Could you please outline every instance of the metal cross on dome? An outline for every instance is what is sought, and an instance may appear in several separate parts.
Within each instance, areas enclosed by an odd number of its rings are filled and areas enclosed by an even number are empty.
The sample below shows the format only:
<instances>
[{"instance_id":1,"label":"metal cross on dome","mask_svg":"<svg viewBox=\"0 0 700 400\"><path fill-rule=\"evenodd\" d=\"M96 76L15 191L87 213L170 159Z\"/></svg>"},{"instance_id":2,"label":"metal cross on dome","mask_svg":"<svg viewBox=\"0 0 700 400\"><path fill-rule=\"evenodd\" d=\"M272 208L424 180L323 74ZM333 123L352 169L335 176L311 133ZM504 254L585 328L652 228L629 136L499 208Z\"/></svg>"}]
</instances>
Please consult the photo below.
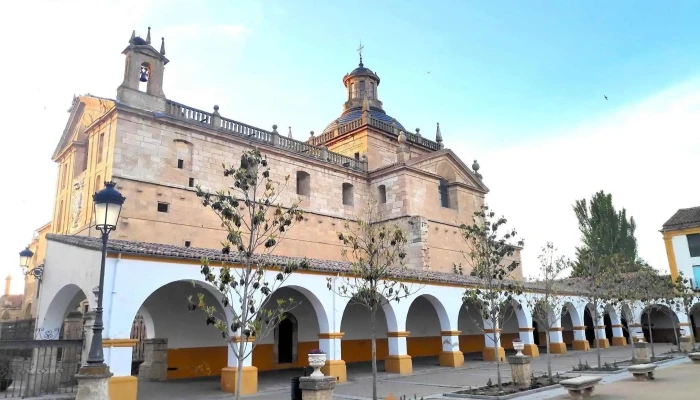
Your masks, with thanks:
<instances>
[{"instance_id":1,"label":"metal cross on dome","mask_svg":"<svg viewBox=\"0 0 700 400\"><path fill-rule=\"evenodd\" d=\"M359 54L360 58L360 64L362 64L362 51L364 48L364 47L361 42L360 40L360 44L358 49L357 50Z\"/></svg>"}]
</instances>

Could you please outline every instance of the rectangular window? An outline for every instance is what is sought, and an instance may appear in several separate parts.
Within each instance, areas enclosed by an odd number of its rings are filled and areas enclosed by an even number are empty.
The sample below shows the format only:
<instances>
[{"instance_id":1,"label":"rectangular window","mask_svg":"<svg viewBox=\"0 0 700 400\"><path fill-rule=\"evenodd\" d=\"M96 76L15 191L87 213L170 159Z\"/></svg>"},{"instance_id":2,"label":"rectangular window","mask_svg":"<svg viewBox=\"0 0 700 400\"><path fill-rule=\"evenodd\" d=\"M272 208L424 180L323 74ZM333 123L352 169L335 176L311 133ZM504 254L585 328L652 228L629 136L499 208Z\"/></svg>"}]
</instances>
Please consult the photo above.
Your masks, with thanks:
<instances>
[{"instance_id":1,"label":"rectangular window","mask_svg":"<svg viewBox=\"0 0 700 400\"><path fill-rule=\"evenodd\" d=\"M185 247L191 247L191 241L185 241L184 244Z\"/></svg>"},{"instance_id":2,"label":"rectangular window","mask_svg":"<svg viewBox=\"0 0 700 400\"><path fill-rule=\"evenodd\" d=\"M352 184L348 183L343 183L342 186L342 199L343 205L349 206L353 206L354 204L354 189Z\"/></svg>"},{"instance_id":3,"label":"rectangular window","mask_svg":"<svg viewBox=\"0 0 700 400\"><path fill-rule=\"evenodd\" d=\"M180 159L178 159L177 162L177 168L182 169L184 168L184 160Z\"/></svg>"},{"instance_id":4,"label":"rectangular window","mask_svg":"<svg viewBox=\"0 0 700 400\"><path fill-rule=\"evenodd\" d=\"M700 265L695 265L694 267L693 265L694 282L692 282L692 286L696 289L700 289Z\"/></svg>"},{"instance_id":5,"label":"rectangular window","mask_svg":"<svg viewBox=\"0 0 700 400\"><path fill-rule=\"evenodd\" d=\"M98 138L97 153L97 161L98 163L102 161L103 155L104 137L104 133L101 133Z\"/></svg>"},{"instance_id":6,"label":"rectangular window","mask_svg":"<svg viewBox=\"0 0 700 400\"><path fill-rule=\"evenodd\" d=\"M690 257L700 257L700 234L690 234L686 236L688 243Z\"/></svg>"},{"instance_id":7,"label":"rectangular window","mask_svg":"<svg viewBox=\"0 0 700 400\"><path fill-rule=\"evenodd\" d=\"M354 153L354 156L355 160L359 160L360 158L360 154L361 153L358 152Z\"/></svg>"},{"instance_id":8,"label":"rectangular window","mask_svg":"<svg viewBox=\"0 0 700 400\"><path fill-rule=\"evenodd\" d=\"M189 179L188 186L190 187L194 187L195 185L195 179L191 177Z\"/></svg>"},{"instance_id":9,"label":"rectangular window","mask_svg":"<svg viewBox=\"0 0 700 400\"><path fill-rule=\"evenodd\" d=\"M359 90L360 98L364 98L365 94L365 81L360 81L359 84Z\"/></svg>"},{"instance_id":10,"label":"rectangular window","mask_svg":"<svg viewBox=\"0 0 700 400\"><path fill-rule=\"evenodd\" d=\"M439 188L439 199L441 207L448 208L449 206L449 198L448 185L447 187L448 182L444 179L440 179L439 185L438 190Z\"/></svg>"},{"instance_id":11,"label":"rectangular window","mask_svg":"<svg viewBox=\"0 0 700 400\"><path fill-rule=\"evenodd\" d=\"M375 86L373 82L371 82L370 85L370 89L369 98L375 98Z\"/></svg>"},{"instance_id":12,"label":"rectangular window","mask_svg":"<svg viewBox=\"0 0 700 400\"><path fill-rule=\"evenodd\" d=\"M168 203L158 202L157 209L158 212L167 213L169 210L169 205Z\"/></svg>"}]
</instances>

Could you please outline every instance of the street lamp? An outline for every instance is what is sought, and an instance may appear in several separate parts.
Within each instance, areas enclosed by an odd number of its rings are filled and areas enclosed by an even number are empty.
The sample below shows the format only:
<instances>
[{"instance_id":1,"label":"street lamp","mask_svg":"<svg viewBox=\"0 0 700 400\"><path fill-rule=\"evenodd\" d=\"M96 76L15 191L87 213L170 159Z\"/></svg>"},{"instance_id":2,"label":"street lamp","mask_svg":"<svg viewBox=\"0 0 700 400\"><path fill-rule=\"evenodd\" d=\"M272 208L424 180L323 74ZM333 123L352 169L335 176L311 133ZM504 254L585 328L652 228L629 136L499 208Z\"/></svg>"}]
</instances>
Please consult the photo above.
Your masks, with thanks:
<instances>
[{"instance_id":1,"label":"street lamp","mask_svg":"<svg viewBox=\"0 0 700 400\"><path fill-rule=\"evenodd\" d=\"M96 368L108 373L107 367L104 363L103 345L102 341L103 319L102 303L107 244L110 232L116 229L121 209L125 199L114 187L115 182L105 182L105 188L97 192L93 196L95 221L95 228L102 233L102 252L100 272L97 301L97 307L95 311L95 320L93 328L93 334L86 366L85 368ZM87 371L86 375L91 373Z\"/></svg>"},{"instance_id":2,"label":"street lamp","mask_svg":"<svg viewBox=\"0 0 700 400\"><path fill-rule=\"evenodd\" d=\"M39 280L41 280L43 273L44 265L42 264L31 269L29 269L30 260L35 254L27 247L19 253L20 259L20 267L22 268L24 276L30 275Z\"/></svg>"}]
</instances>

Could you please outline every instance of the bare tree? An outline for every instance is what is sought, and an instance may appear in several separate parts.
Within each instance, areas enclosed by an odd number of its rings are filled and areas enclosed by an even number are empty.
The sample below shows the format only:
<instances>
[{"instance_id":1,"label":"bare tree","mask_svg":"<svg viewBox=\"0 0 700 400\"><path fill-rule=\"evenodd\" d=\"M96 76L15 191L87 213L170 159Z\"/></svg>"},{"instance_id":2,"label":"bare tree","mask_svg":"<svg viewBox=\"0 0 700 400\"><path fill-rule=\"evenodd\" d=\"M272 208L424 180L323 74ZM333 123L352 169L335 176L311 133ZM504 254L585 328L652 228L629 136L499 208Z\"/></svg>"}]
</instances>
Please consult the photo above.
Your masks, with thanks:
<instances>
[{"instance_id":1,"label":"bare tree","mask_svg":"<svg viewBox=\"0 0 700 400\"><path fill-rule=\"evenodd\" d=\"M222 262L220 267L214 267L209 259L202 259L201 272L206 282L210 283L222 293L221 303L225 311L217 311L217 306L205 303L205 293L198 293L196 299L190 296L190 311L199 308L207 314L206 325L212 325L220 331L232 350L238 362L237 380L235 390L236 399L240 398L243 362L253 351L258 341L266 337L295 305L294 299L279 299L275 302L269 301L275 292L297 268L306 268L306 261L282 265L272 264L270 256L293 224L303 220L303 216L296 203L284 208L280 203L280 196L287 187L289 176L282 183L272 180L267 159L255 148L242 154L240 166L223 167L223 176L233 178L233 186L229 189L211 193L197 186L197 194L205 207L211 208L219 218L226 233L226 238L222 243L222 253L230 262Z\"/></svg>"},{"instance_id":2,"label":"bare tree","mask_svg":"<svg viewBox=\"0 0 700 400\"><path fill-rule=\"evenodd\" d=\"M552 375L550 353L550 331L559 324L561 317L569 310L565 307L565 300L560 290L561 284L560 282L562 273L571 266L571 261L562 255L557 255L557 250L550 241L542 248L542 252L538 257L540 263L539 274L536 278L542 286L541 291L527 295L527 302L531 311L533 319L537 322L537 326L545 331L546 337L547 363L548 378L552 379Z\"/></svg>"},{"instance_id":3,"label":"bare tree","mask_svg":"<svg viewBox=\"0 0 700 400\"><path fill-rule=\"evenodd\" d=\"M512 278L512 272L518 267L519 262L511 259L517 247L523 247L524 241L516 239L517 233L515 229L505 230L507 220L503 217L499 217L484 204L479 210L475 211L470 225L462 224L460 228L462 236L468 248L464 255L471 261L472 269L471 275L478 277L481 281L480 288L466 287L463 296L463 304L467 310L474 309L483 321L482 325L477 321L473 321L478 328L494 343L494 354L497 366L497 375L498 387L502 389L502 380L500 368L501 360L499 352L500 347L500 336L499 329L514 312L514 307L522 307L514 301L514 297L522 293L521 284ZM462 266L454 265L455 273L463 274Z\"/></svg>"},{"instance_id":4,"label":"bare tree","mask_svg":"<svg viewBox=\"0 0 700 400\"><path fill-rule=\"evenodd\" d=\"M683 312L688 318L690 324L690 318L694 309L700 303L700 292L697 292L691 285L691 281L680 271L678 276L673 283L674 297L667 300L667 304L674 312ZM689 331L690 331L691 342L695 348L694 328L691 322Z\"/></svg>"},{"instance_id":5,"label":"bare tree","mask_svg":"<svg viewBox=\"0 0 700 400\"><path fill-rule=\"evenodd\" d=\"M404 248L407 241L404 231L395 224L382 222L377 207L376 201L370 199L364 211L365 216L359 216L353 221L344 221L344 231L337 234L343 246L342 255L350 263L350 272L345 276L340 277L341 283L334 288L332 282L334 278L328 278L327 288L342 297L348 298L350 302L365 307L369 311L372 331L371 347L372 349L373 399L377 400L376 320L377 311L390 302L397 302L410 296L423 287L419 285L407 284L398 279L407 268L405 263L406 253Z\"/></svg>"}]
</instances>

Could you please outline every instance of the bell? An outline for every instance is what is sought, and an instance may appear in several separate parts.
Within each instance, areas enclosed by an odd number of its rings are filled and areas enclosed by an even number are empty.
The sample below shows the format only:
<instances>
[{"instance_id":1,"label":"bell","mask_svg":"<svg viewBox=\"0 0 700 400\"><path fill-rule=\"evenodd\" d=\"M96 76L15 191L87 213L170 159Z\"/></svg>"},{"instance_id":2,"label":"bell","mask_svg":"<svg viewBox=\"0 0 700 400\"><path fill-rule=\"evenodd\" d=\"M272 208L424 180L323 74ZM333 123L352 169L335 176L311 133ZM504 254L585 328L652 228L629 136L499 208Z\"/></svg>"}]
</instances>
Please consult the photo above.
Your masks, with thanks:
<instances>
[{"instance_id":1,"label":"bell","mask_svg":"<svg viewBox=\"0 0 700 400\"><path fill-rule=\"evenodd\" d=\"M140 78L140 82L148 82L148 73L147 69L143 68L141 68Z\"/></svg>"}]
</instances>

